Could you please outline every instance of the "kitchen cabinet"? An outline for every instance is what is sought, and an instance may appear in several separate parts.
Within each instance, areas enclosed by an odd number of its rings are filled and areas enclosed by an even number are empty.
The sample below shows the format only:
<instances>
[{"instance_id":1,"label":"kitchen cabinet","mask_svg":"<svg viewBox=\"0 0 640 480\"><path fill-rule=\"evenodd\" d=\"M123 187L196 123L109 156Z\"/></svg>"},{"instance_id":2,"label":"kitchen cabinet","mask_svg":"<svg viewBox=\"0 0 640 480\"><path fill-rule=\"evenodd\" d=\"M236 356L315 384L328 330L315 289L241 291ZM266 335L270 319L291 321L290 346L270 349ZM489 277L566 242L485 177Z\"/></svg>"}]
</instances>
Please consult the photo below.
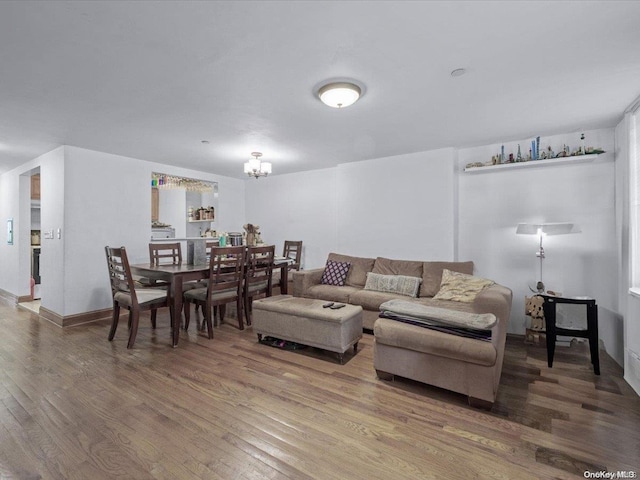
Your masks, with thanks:
<instances>
[{"instance_id":1,"label":"kitchen cabinet","mask_svg":"<svg viewBox=\"0 0 640 480\"><path fill-rule=\"evenodd\" d=\"M30 177L31 179L31 199L36 200L40 200L41 197L40 192L40 174L35 174Z\"/></svg>"},{"instance_id":2,"label":"kitchen cabinet","mask_svg":"<svg viewBox=\"0 0 640 480\"><path fill-rule=\"evenodd\" d=\"M151 222L159 222L159 193L158 188L151 188Z\"/></svg>"}]
</instances>

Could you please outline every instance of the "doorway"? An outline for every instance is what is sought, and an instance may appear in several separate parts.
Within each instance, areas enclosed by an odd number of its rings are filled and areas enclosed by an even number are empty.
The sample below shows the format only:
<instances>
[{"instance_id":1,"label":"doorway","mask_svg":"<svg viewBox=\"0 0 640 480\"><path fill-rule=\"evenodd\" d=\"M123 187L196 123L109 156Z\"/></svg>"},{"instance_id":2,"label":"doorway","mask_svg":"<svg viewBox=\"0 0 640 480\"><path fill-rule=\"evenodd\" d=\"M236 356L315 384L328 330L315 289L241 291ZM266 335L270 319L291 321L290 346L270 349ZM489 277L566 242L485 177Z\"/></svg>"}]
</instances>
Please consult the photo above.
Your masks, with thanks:
<instances>
[{"instance_id":1,"label":"doorway","mask_svg":"<svg viewBox=\"0 0 640 480\"><path fill-rule=\"evenodd\" d=\"M42 278L40 274L41 242L41 192L40 187L41 183L40 168L38 167L24 174L29 177L28 187L29 193L27 196L21 196L21 199L28 199L29 207L20 209L23 213L29 212L28 221L29 229L22 230L27 237L25 243L29 244L28 249L29 261L23 264L29 269L27 278L29 279L30 287L30 295L26 297L27 301L20 301L19 306L39 314L41 303Z\"/></svg>"}]
</instances>

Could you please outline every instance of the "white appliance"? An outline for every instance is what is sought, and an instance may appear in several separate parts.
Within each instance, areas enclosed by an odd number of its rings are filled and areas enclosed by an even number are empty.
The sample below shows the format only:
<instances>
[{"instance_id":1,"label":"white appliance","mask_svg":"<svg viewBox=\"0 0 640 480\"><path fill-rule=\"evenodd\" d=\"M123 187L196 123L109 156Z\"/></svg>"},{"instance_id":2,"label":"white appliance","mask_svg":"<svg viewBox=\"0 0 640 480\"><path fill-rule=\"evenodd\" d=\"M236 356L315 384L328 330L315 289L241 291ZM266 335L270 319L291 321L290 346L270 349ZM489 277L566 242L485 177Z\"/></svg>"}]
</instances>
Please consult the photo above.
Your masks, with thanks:
<instances>
[{"instance_id":1,"label":"white appliance","mask_svg":"<svg viewBox=\"0 0 640 480\"><path fill-rule=\"evenodd\" d=\"M169 227L163 227L161 228L152 228L151 239L158 239L175 238L175 228Z\"/></svg>"}]
</instances>

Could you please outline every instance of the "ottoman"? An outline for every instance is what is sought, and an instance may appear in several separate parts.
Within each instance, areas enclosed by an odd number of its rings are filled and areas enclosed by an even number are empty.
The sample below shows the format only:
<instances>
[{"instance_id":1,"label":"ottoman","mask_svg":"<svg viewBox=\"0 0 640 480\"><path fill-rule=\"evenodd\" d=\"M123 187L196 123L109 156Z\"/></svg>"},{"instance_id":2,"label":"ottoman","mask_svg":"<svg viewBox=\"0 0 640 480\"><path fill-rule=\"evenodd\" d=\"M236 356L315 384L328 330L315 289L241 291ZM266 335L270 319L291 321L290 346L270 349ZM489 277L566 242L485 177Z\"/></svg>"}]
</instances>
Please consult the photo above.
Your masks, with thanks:
<instances>
[{"instance_id":1,"label":"ottoman","mask_svg":"<svg viewBox=\"0 0 640 480\"><path fill-rule=\"evenodd\" d=\"M351 346L356 353L358 342L362 337L362 307L347 304L342 308L338 309L322 308L326 301L297 297L289 295L280 295L260 299L253 302L253 329L261 340L263 335L277 338L323 349L338 353L339 359L342 364L344 354Z\"/></svg>"}]
</instances>

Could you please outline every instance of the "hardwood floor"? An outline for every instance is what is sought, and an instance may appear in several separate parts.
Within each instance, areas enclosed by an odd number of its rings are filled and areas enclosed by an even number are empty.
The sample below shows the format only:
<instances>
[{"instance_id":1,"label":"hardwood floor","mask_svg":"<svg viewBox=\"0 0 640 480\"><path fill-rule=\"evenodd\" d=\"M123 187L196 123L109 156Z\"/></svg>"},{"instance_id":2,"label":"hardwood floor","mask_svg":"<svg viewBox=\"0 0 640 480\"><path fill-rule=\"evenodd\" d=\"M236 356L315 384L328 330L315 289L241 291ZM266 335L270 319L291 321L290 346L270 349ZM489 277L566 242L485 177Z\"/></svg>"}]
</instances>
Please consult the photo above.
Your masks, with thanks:
<instances>
[{"instance_id":1,"label":"hardwood floor","mask_svg":"<svg viewBox=\"0 0 640 480\"><path fill-rule=\"evenodd\" d=\"M127 350L126 316L122 321L113 343L107 341L109 321L62 329L0 300L0 479L281 479L483 479L584 478L584 472L631 470L640 473L640 399L623 380L621 368L601 350L601 377L592 375L586 345L557 350L553 369L547 369L544 347L525 346L520 338L510 338L498 398L491 413L468 407L464 396L405 380L384 383L376 378L372 363L372 335L365 335L355 356L350 352L341 366L335 355L311 349L286 351L259 344L250 327L241 332L229 324L216 329L213 341L197 334L193 324L176 349L171 348L167 312L158 314L158 329L152 332L148 315L142 316L134 350Z\"/></svg>"}]
</instances>

